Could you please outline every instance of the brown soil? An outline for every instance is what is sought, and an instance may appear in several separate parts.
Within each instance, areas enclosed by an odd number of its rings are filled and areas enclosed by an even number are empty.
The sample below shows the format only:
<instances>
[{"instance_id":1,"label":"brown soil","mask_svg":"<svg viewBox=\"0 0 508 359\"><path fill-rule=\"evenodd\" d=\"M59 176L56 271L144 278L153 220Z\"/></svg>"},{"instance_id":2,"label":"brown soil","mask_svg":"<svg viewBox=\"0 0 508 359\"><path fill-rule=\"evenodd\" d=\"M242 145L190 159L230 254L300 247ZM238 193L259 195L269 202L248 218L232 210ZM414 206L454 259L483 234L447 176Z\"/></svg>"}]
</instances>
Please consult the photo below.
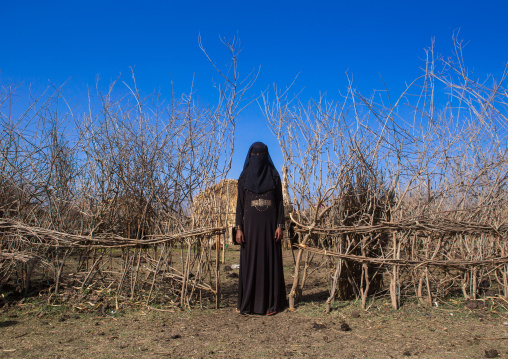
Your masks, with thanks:
<instances>
[{"instance_id":1,"label":"brown soil","mask_svg":"<svg viewBox=\"0 0 508 359\"><path fill-rule=\"evenodd\" d=\"M501 358L508 358L508 315L502 303L487 297L473 306L459 298L438 303L438 307L424 308L412 300L406 300L400 310L394 311L386 298L375 299L367 311L362 311L358 301L337 302L330 314L325 314L324 303L327 295L326 278L315 274L309 278L307 288L296 312L285 311L274 316L243 316L236 313L235 306L237 277L225 277L232 272L222 272L224 296L221 309L204 309L182 310L168 306L155 309L138 302L122 302L117 310L113 298L105 298L100 292L70 296L64 292L59 301L54 302L43 296L36 296L19 301L3 300L4 306L0 313L0 358L159 358L284 358L288 357L337 358L401 358L405 357L432 358L481 358L498 353ZM286 282L289 288L292 272L291 252L286 252ZM228 253L226 266L236 263L237 253L234 249Z\"/></svg>"}]
</instances>

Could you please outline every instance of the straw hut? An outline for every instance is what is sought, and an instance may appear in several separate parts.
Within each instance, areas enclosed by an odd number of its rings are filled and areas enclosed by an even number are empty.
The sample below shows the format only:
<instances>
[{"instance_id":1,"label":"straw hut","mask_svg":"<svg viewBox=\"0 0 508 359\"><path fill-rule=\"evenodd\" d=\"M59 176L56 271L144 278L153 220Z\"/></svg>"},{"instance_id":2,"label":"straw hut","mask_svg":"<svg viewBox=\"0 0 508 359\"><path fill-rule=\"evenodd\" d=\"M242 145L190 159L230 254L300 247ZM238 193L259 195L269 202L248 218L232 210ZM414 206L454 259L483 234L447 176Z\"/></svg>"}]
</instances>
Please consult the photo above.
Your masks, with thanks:
<instances>
[{"instance_id":1,"label":"straw hut","mask_svg":"<svg viewBox=\"0 0 508 359\"><path fill-rule=\"evenodd\" d=\"M233 230L235 223L238 180L224 179L219 183L206 189L195 197L193 208L194 216L199 226L222 226L224 225L228 227L228 234L226 240L226 244L233 244Z\"/></svg>"}]
</instances>

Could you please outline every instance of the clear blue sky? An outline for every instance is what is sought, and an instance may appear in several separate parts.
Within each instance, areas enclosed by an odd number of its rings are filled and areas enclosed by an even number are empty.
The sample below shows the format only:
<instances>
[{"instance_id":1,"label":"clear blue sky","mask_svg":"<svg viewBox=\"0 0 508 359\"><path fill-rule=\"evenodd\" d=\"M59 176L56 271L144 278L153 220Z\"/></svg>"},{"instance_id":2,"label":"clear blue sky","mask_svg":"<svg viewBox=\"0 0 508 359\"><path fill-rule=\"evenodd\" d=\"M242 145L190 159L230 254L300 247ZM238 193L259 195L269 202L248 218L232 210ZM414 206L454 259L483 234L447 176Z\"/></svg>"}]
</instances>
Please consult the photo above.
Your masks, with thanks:
<instances>
[{"instance_id":1,"label":"clear blue sky","mask_svg":"<svg viewBox=\"0 0 508 359\"><path fill-rule=\"evenodd\" d=\"M0 83L19 82L43 89L49 80L58 84L70 79L66 89L75 99L84 101L88 85L93 86L97 74L107 83L121 74L129 79L129 66L134 66L141 90L147 94L159 87L169 98L172 78L177 93L188 91L194 74L196 94L205 102L214 103L216 95L212 87L212 79L218 78L198 48L198 33L207 49L218 62L224 59L225 53L218 36L230 38L238 34L244 49L240 58L240 69L244 74L261 65L261 72L252 93L257 94L275 83L280 87L288 86L296 75L300 74L295 89L303 89L303 97L317 97L320 91L327 92L329 97L336 98L346 85L346 71L353 76L357 88L366 93L382 87L379 73L394 92L418 75L425 49L435 37L437 52L450 54L453 31L460 29L460 37L468 43L465 54L466 63L480 76L488 74L500 75L508 59L508 1L436 0L424 1L254 1L84 1L46 1L0 0ZM237 177L250 144L258 139L268 144L275 163L280 168L282 157L275 140L269 132L257 106L253 105L239 118L235 162L230 177Z\"/></svg>"}]
</instances>

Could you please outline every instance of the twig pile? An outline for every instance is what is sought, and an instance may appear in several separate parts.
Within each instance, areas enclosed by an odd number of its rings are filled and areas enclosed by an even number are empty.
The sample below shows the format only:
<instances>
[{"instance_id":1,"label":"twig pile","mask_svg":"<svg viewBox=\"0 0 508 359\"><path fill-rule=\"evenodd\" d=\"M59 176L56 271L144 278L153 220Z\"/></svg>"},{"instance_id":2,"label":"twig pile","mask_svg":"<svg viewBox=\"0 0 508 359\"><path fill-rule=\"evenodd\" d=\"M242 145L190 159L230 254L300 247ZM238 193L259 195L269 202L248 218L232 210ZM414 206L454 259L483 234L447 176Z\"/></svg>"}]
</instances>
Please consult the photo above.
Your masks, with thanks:
<instances>
[{"instance_id":1,"label":"twig pile","mask_svg":"<svg viewBox=\"0 0 508 359\"><path fill-rule=\"evenodd\" d=\"M239 76L238 59L240 44L238 39L223 42L231 59L224 67L213 62L201 43L201 49L223 81L214 84L219 91L216 106L203 107L194 100L195 89L178 97L173 92L166 102L159 91L145 96L139 91L134 73L129 81L114 80L108 87L97 81L94 89L83 105L66 100L64 86L51 85L38 97L17 84L1 84L0 94L0 286L6 283L28 290L30 281L41 283L55 293L66 287L107 290L122 296L154 302L175 302L183 307L212 300L218 306L220 297L219 265L230 211L228 186L221 186L231 168L237 115L253 100L246 95L258 75L254 71L245 78ZM19 108L24 102L13 98L28 98L28 108Z\"/></svg>"},{"instance_id":2,"label":"twig pile","mask_svg":"<svg viewBox=\"0 0 508 359\"><path fill-rule=\"evenodd\" d=\"M507 71L498 79L479 80L466 69L462 56L462 42L455 38L452 57L437 57L432 47L428 49L422 75L410 83L396 99L385 89L367 97L358 92L350 80L346 92L339 101L331 101L323 95L305 105L300 99L290 97L290 90L276 91L272 100L264 93L264 113L279 141L284 157L291 206L295 209L291 217L291 225L297 235L294 282L290 294L290 306L294 309L296 299L300 297L309 272L309 263L320 257L330 277L328 308L336 295L343 299L352 296L361 298L364 309L369 295L375 292L389 292L393 308L399 308L402 295L416 295L424 305L455 291L461 291L465 298L476 298L488 289L506 297L508 293L508 156L508 93L503 85Z\"/></svg>"}]
</instances>

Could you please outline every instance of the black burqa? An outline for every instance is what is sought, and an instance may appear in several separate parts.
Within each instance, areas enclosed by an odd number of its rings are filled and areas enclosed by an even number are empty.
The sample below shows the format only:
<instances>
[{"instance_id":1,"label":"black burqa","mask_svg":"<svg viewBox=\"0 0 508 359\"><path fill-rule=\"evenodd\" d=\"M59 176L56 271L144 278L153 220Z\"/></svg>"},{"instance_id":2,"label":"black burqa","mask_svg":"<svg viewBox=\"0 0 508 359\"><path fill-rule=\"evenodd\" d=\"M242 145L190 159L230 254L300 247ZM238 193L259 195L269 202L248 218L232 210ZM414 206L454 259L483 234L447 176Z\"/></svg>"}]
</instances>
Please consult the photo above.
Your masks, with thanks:
<instances>
[{"instance_id":1,"label":"black burqa","mask_svg":"<svg viewBox=\"0 0 508 359\"><path fill-rule=\"evenodd\" d=\"M275 232L277 227L283 227L284 221L284 211L280 176L274 166L268 152L267 146L260 142L256 142L249 149L243 170L238 181L238 193L236 217L236 225L243 230L245 243L241 245L238 299L237 309L242 313L249 313L264 314L282 311L286 306L286 298L282 259L281 242L275 240Z\"/></svg>"}]
</instances>

